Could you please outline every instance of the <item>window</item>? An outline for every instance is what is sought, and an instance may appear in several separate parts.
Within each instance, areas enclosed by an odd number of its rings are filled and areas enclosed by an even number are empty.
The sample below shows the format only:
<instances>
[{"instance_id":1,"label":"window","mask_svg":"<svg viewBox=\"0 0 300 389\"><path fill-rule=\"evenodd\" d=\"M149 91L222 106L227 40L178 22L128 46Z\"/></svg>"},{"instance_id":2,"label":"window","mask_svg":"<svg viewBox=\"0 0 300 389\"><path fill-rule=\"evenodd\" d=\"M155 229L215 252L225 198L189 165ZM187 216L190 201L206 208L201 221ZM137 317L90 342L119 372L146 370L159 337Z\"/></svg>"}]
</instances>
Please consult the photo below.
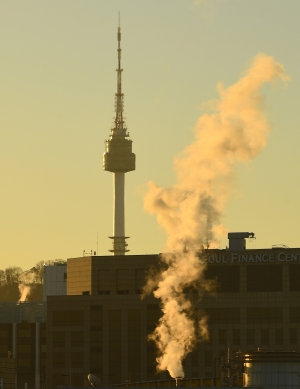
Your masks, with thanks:
<instances>
[{"instance_id":1,"label":"window","mask_svg":"<svg viewBox=\"0 0 300 389\"><path fill-rule=\"evenodd\" d=\"M219 342L219 345L223 345L227 343L227 338L226 329L219 329L219 334L218 332L219 338L218 337Z\"/></svg>"},{"instance_id":2,"label":"window","mask_svg":"<svg viewBox=\"0 0 300 389\"><path fill-rule=\"evenodd\" d=\"M146 282L147 273L147 269L136 269L135 272L135 289L137 294L141 294L144 286L145 286Z\"/></svg>"},{"instance_id":3,"label":"window","mask_svg":"<svg viewBox=\"0 0 300 389\"><path fill-rule=\"evenodd\" d=\"M73 311L54 311L53 314L53 326L82 326L84 323L84 311L75 310Z\"/></svg>"},{"instance_id":4,"label":"window","mask_svg":"<svg viewBox=\"0 0 300 389\"><path fill-rule=\"evenodd\" d=\"M247 345L254 345L255 343L255 331L252 327L251 329L247 329Z\"/></svg>"},{"instance_id":5,"label":"window","mask_svg":"<svg viewBox=\"0 0 300 389\"><path fill-rule=\"evenodd\" d=\"M269 292L282 291L282 265L247 265L247 292Z\"/></svg>"},{"instance_id":6,"label":"window","mask_svg":"<svg viewBox=\"0 0 300 389\"><path fill-rule=\"evenodd\" d=\"M290 291L300 291L300 281L299 283L300 277L300 264L293 264L289 266L289 277Z\"/></svg>"},{"instance_id":7,"label":"window","mask_svg":"<svg viewBox=\"0 0 300 389\"><path fill-rule=\"evenodd\" d=\"M300 323L300 307L290 307L290 322L293 323Z\"/></svg>"},{"instance_id":8,"label":"window","mask_svg":"<svg viewBox=\"0 0 300 389\"><path fill-rule=\"evenodd\" d=\"M261 345L269 345L269 329L261 329Z\"/></svg>"},{"instance_id":9,"label":"window","mask_svg":"<svg viewBox=\"0 0 300 389\"><path fill-rule=\"evenodd\" d=\"M233 345L240 345L240 330L238 329L233 329L232 337Z\"/></svg>"},{"instance_id":10,"label":"window","mask_svg":"<svg viewBox=\"0 0 300 389\"><path fill-rule=\"evenodd\" d=\"M90 308L90 321L91 325L101 325L102 327L103 320L103 316L102 305L92 305Z\"/></svg>"},{"instance_id":11,"label":"window","mask_svg":"<svg viewBox=\"0 0 300 389\"><path fill-rule=\"evenodd\" d=\"M0 339L4 338L5 340L8 336L8 330L0 330Z\"/></svg>"},{"instance_id":12,"label":"window","mask_svg":"<svg viewBox=\"0 0 300 389\"><path fill-rule=\"evenodd\" d=\"M281 328L277 329L275 329L275 344L278 345L283 345L283 329Z\"/></svg>"},{"instance_id":13,"label":"window","mask_svg":"<svg viewBox=\"0 0 300 389\"><path fill-rule=\"evenodd\" d=\"M128 367L130 374L129 380L133 381L139 381L141 378L141 318L141 310L137 309L129 309L128 312L128 359L127 357L128 363Z\"/></svg>"},{"instance_id":14,"label":"window","mask_svg":"<svg viewBox=\"0 0 300 389\"><path fill-rule=\"evenodd\" d=\"M81 373L72 373L71 376L71 383L73 387L81 387L81 389L84 385L84 381L86 380L86 376L85 376Z\"/></svg>"},{"instance_id":15,"label":"window","mask_svg":"<svg viewBox=\"0 0 300 389\"><path fill-rule=\"evenodd\" d=\"M90 308L90 362L91 372L97 375L102 373L102 367L103 359L102 355L103 347L103 313L101 305L92 305Z\"/></svg>"},{"instance_id":16,"label":"window","mask_svg":"<svg viewBox=\"0 0 300 389\"><path fill-rule=\"evenodd\" d=\"M205 367L211 367L212 365L212 352L209 350L205 350L205 354L204 359L205 357L205 361L204 363Z\"/></svg>"},{"instance_id":17,"label":"window","mask_svg":"<svg viewBox=\"0 0 300 389\"><path fill-rule=\"evenodd\" d=\"M205 311L208 317L208 322L212 324L232 324L239 323L240 321L240 309L238 308L206 308Z\"/></svg>"},{"instance_id":18,"label":"window","mask_svg":"<svg viewBox=\"0 0 300 389\"><path fill-rule=\"evenodd\" d=\"M84 332L82 331L71 331L71 347L83 347L84 343Z\"/></svg>"},{"instance_id":19,"label":"window","mask_svg":"<svg viewBox=\"0 0 300 389\"><path fill-rule=\"evenodd\" d=\"M90 343L91 351L101 351L102 353L103 341L103 335L102 331L96 330L94 330L90 332Z\"/></svg>"},{"instance_id":20,"label":"window","mask_svg":"<svg viewBox=\"0 0 300 389\"><path fill-rule=\"evenodd\" d=\"M18 358L17 362L18 368L19 366L24 367L24 366L28 367L31 366L31 362L30 358L22 359L23 358Z\"/></svg>"},{"instance_id":21,"label":"window","mask_svg":"<svg viewBox=\"0 0 300 389\"><path fill-rule=\"evenodd\" d=\"M129 294L130 285L129 274L129 269L118 269L117 272L117 293L120 294Z\"/></svg>"},{"instance_id":22,"label":"window","mask_svg":"<svg viewBox=\"0 0 300 389\"><path fill-rule=\"evenodd\" d=\"M116 275L114 270L106 269L101 269L98 273L98 288L99 294L110 294L111 291L116 289Z\"/></svg>"},{"instance_id":23,"label":"window","mask_svg":"<svg viewBox=\"0 0 300 389\"><path fill-rule=\"evenodd\" d=\"M64 385L65 385L65 377L60 374L53 374L52 377L52 382L53 386Z\"/></svg>"},{"instance_id":24,"label":"window","mask_svg":"<svg viewBox=\"0 0 300 389\"><path fill-rule=\"evenodd\" d=\"M54 331L53 334L53 347L64 347L65 345L66 335L65 331Z\"/></svg>"},{"instance_id":25,"label":"window","mask_svg":"<svg viewBox=\"0 0 300 389\"><path fill-rule=\"evenodd\" d=\"M191 361L192 367L198 367L199 363L199 352L197 348L196 350L192 351L191 356Z\"/></svg>"},{"instance_id":26,"label":"window","mask_svg":"<svg viewBox=\"0 0 300 389\"><path fill-rule=\"evenodd\" d=\"M147 350L147 380L153 380L157 379L156 370L156 357L157 355L155 343L152 341L148 341L146 346ZM147 320L147 334L150 334L154 330L159 319L162 315L161 311L158 304L147 304L146 318Z\"/></svg>"},{"instance_id":27,"label":"window","mask_svg":"<svg viewBox=\"0 0 300 389\"><path fill-rule=\"evenodd\" d=\"M54 352L53 355L53 367L60 367L64 368L65 366L65 352Z\"/></svg>"},{"instance_id":28,"label":"window","mask_svg":"<svg viewBox=\"0 0 300 389\"><path fill-rule=\"evenodd\" d=\"M31 345L27 345L19 344L18 347L18 353L20 352L24 353L25 352L30 353L31 351Z\"/></svg>"},{"instance_id":29,"label":"window","mask_svg":"<svg viewBox=\"0 0 300 389\"><path fill-rule=\"evenodd\" d=\"M18 337L20 338L29 337L31 336L31 332L30 329L19 329L18 332Z\"/></svg>"},{"instance_id":30,"label":"window","mask_svg":"<svg viewBox=\"0 0 300 389\"><path fill-rule=\"evenodd\" d=\"M109 310L108 313L108 365L108 373L114 382L114 383L121 382L122 353L121 355L122 345L122 310Z\"/></svg>"},{"instance_id":31,"label":"window","mask_svg":"<svg viewBox=\"0 0 300 389\"><path fill-rule=\"evenodd\" d=\"M71 352L71 367L78 368L83 368L84 362L84 356L83 352Z\"/></svg>"},{"instance_id":32,"label":"window","mask_svg":"<svg viewBox=\"0 0 300 389\"><path fill-rule=\"evenodd\" d=\"M98 351L99 352L91 352L90 355L90 365L93 373L95 373L97 369L99 374L99 372L102 372L102 364L103 356L102 352Z\"/></svg>"},{"instance_id":33,"label":"window","mask_svg":"<svg viewBox=\"0 0 300 389\"><path fill-rule=\"evenodd\" d=\"M281 307L250 307L252 308L247 308L247 322L250 323L282 323L283 319L283 311Z\"/></svg>"},{"instance_id":34,"label":"window","mask_svg":"<svg viewBox=\"0 0 300 389\"><path fill-rule=\"evenodd\" d=\"M290 345L296 345L297 343L297 328L290 328Z\"/></svg>"},{"instance_id":35,"label":"window","mask_svg":"<svg viewBox=\"0 0 300 389\"><path fill-rule=\"evenodd\" d=\"M233 265L227 266L208 266L205 272L205 277L208 279L212 279L216 280L217 284L217 290L222 293L227 292L240 292L240 270L239 266Z\"/></svg>"},{"instance_id":36,"label":"window","mask_svg":"<svg viewBox=\"0 0 300 389\"><path fill-rule=\"evenodd\" d=\"M162 312L160 309L158 304L147 304L147 311L146 315L147 321L147 333L149 334L154 331L154 330L156 327L160 317L162 316Z\"/></svg>"}]
</instances>

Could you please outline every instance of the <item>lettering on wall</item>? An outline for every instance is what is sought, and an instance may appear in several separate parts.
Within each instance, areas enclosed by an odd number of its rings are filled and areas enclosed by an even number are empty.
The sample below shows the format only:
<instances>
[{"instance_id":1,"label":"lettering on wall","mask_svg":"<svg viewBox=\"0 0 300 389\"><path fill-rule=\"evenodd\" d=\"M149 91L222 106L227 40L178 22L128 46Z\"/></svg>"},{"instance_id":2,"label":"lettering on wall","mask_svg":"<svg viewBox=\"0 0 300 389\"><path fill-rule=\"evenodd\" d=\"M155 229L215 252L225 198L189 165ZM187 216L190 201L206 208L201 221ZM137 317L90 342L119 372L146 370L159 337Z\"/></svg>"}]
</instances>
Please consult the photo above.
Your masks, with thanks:
<instances>
[{"instance_id":1,"label":"lettering on wall","mask_svg":"<svg viewBox=\"0 0 300 389\"><path fill-rule=\"evenodd\" d=\"M233 263L237 264L250 263L248 264L254 263L258 264L259 263L272 263L279 262L277 263L288 262L300 262L300 252L290 252L288 253L284 251L282 251L275 253L244 253L246 254L237 253L215 254L209 255L203 260L209 264L220 264Z\"/></svg>"}]
</instances>

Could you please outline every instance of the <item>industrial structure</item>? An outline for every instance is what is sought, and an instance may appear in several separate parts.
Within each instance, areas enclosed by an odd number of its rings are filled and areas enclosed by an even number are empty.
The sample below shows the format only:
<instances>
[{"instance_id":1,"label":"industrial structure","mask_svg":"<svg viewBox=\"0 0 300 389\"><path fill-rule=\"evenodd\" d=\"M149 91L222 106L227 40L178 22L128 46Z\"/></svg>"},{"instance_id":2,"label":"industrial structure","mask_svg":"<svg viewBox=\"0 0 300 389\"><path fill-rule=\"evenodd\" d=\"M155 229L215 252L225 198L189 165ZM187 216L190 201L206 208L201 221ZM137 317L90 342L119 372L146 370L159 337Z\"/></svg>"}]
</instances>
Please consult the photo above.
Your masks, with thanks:
<instances>
[{"instance_id":1,"label":"industrial structure","mask_svg":"<svg viewBox=\"0 0 300 389\"><path fill-rule=\"evenodd\" d=\"M106 140L105 145L105 151L103 155L103 169L113 173L114 202L113 209L113 227L112 246L111 252L115 255L123 255L128 251L127 246L125 232L125 216L124 201L125 179L125 173L135 170L135 155L132 151L132 141L128 139L129 135L125 124L123 115L124 105L124 95L122 92L122 87L121 78L123 69L121 69L121 31L119 22L117 37L118 41L118 56L117 81L117 92L115 95L115 109L116 113L113 127L111 131L110 139Z\"/></svg>"},{"instance_id":2,"label":"industrial structure","mask_svg":"<svg viewBox=\"0 0 300 389\"><path fill-rule=\"evenodd\" d=\"M264 352L259 350L255 352L238 352L236 356L236 364L241 368L243 376L243 387L260 387L266 389L280 389L284 388L295 389L300 387L300 353L295 351L291 352Z\"/></svg>"}]
</instances>

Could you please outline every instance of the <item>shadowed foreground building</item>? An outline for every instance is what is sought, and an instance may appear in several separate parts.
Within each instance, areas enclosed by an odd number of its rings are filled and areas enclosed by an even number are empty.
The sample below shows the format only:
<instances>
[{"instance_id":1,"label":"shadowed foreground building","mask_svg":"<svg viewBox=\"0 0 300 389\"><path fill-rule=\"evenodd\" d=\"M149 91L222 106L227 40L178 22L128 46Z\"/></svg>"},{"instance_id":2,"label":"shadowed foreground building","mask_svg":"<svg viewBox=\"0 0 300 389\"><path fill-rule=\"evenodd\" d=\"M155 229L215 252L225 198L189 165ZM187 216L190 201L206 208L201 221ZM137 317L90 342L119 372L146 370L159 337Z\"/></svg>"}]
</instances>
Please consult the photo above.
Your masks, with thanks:
<instances>
[{"instance_id":1,"label":"shadowed foreground building","mask_svg":"<svg viewBox=\"0 0 300 389\"><path fill-rule=\"evenodd\" d=\"M28 388L36 388L45 387L46 381L46 323L34 322L37 318L32 315L20 321L15 318L15 322L0 323L0 375L4 380L4 388L11 389L16 387L24 388L26 384ZM10 319L8 315L6 321ZM1 308L0 315L3 312ZM27 306L28 310L31 308Z\"/></svg>"},{"instance_id":2,"label":"shadowed foreground building","mask_svg":"<svg viewBox=\"0 0 300 389\"><path fill-rule=\"evenodd\" d=\"M10 354L5 357L0 357L0 379L4 389L15 389L15 359L11 358Z\"/></svg>"},{"instance_id":3,"label":"shadowed foreground building","mask_svg":"<svg viewBox=\"0 0 300 389\"><path fill-rule=\"evenodd\" d=\"M129 255L125 256L95 256L69 259L67 266L67 296L48 296L47 311L47 387L66 384L83 385L88 374L92 373L100 377L105 384L162 379L170 377L164 372L157 375L155 371L155 348L152 342L147 342L147 335L152 332L161 314L158 301L151 296L141 301L140 293L145 281L145 276L149 268L158 263L158 255ZM216 279L219 286L217 295L205 295L199 307L209 316L210 342L200 344L184 361L186 377L211 377L219 374L220 357L226 358L229 345L231 358L239 350L256 351L258 347L266 351L299 351L300 295L300 249L281 248L246 250L238 246L233 251L231 241L230 250L206 250L207 267L206 276L211 279Z\"/></svg>"}]
</instances>

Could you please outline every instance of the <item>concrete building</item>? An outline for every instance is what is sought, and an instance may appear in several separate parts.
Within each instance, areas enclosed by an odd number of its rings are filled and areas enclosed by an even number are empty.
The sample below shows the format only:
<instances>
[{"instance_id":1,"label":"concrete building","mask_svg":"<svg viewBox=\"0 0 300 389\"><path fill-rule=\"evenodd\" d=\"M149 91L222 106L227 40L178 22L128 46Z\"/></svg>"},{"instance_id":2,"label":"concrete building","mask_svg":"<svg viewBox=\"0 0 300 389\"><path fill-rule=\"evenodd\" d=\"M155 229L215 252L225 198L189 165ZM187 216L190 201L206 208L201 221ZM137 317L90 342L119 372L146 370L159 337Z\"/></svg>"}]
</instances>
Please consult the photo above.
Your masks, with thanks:
<instances>
[{"instance_id":1,"label":"concrete building","mask_svg":"<svg viewBox=\"0 0 300 389\"><path fill-rule=\"evenodd\" d=\"M141 291L149 268L157 266L159 255L129 255L125 256L95 256L69 259L67 266L67 296L48 296L47 313L47 387L70 383L77 385L83 384L89 372L99 376L105 384L162 379L170 379L167 373L156 374L155 367L156 350L153 343L147 341L147 335L153 331L161 313L158 300L151 296L141 300ZM256 351L259 347L265 351L299 351L300 295L300 248L275 247L270 249L206 250L204 259L207 263L206 277L218 281L218 292L214 295L205 295L197 307L209 316L210 342L200 344L184 361L186 379L220 376L220 358L226 358L229 346L231 359L238 350ZM234 235L228 238L242 240L228 246L244 248L244 237ZM191 290L191 298L196 297Z\"/></svg>"},{"instance_id":2,"label":"concrete building","mask_svg":"<svg viewBox=\"0 0 300 389\"><path fill-rule=\"evenodd\" d=\"M46 321L46 303L43 301L27 301L23 302L20 301L16 302L0 302L0 323L20 323L24 322L35 323L41 323Z\"/></svg>"},{"instance_id":3,"label":"concrete building","mask_svg":"<svg viewBox=\"0 0 300 389\"><path fill-rule=\"evenodd\" d=\"M44 266L44 279L43 300L46 301L48 296L59 295L66 295L67 291L67 264L64 262L57 262L51 265Z\"/></svg>"}]
</instances>

